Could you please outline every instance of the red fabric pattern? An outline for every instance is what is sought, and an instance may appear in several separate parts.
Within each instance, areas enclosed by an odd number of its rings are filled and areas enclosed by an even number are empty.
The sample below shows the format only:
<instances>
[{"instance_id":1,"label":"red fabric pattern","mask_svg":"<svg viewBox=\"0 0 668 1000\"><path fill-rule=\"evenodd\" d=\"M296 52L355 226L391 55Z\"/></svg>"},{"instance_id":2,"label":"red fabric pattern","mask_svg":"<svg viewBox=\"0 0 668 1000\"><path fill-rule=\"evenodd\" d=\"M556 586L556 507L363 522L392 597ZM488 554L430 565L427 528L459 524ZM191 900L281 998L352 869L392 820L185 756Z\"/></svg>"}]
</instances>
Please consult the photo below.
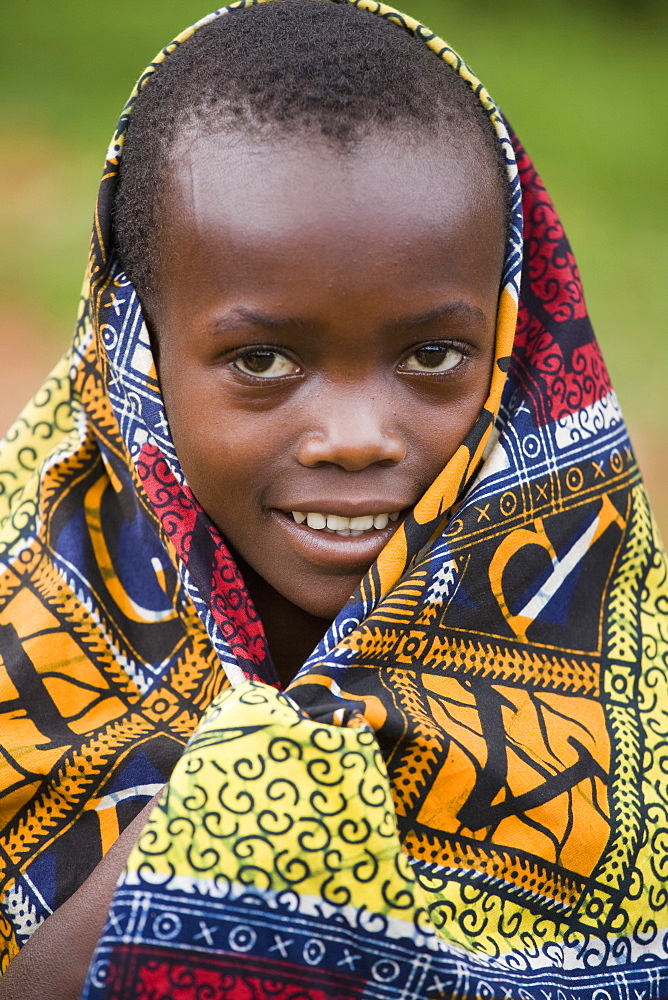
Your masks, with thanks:
<instances>
[{"instance_id":1,"label":"red fabric pattern","mask_svg":"<svg viewBox=\"0 0 668 1000\"><path fill-rule=\"evenodd\" d=\"M161 452L156 446L143 444L137 466L144 489L158 514L164 530L181 558L197 582L200 592L207 603L216 622L238 661L246 667L248 679L268 681L266 677L248 669L248 664L259 666L267 662L268 652L263 627L246 589L245 584L224 541L201 507L188 487L178 483ZM198 565L193 565L192 553L197 553Z\"/></svg>"},{"instance_id":2,"label":"red fabric pattern","mask_svg":"<svg viewBox=\"0 0 668 1000\"><path fill-rule=\"evenodd\" d=\"M106 994L107 1000L127 1000L126 984L131 982L133 1000L238 1000L356 1000L363 995L365 983L357 977L340 973L333 973L279 961L225 954L192 956L193 964L184 961L181 955L173 955L154 948L136 946L129 948L119 948L115 955L116 976L112 970Z\"/></svg>"},{"instance_id":3,"label":"red fabric pattern","mask_svg":"<svg viewBox=\"0 0 668 1000\"><path fill-rule=\"evenodd\" d=\"M525 260L513 361L520 380L535 399L537 412L545 423L573 414L599 400L611 391L611 383L588 317L578 267L558 216L541 180L521 144L515 139L515 151L522 184L523 197Z\"/></svg>"}]
</instances>

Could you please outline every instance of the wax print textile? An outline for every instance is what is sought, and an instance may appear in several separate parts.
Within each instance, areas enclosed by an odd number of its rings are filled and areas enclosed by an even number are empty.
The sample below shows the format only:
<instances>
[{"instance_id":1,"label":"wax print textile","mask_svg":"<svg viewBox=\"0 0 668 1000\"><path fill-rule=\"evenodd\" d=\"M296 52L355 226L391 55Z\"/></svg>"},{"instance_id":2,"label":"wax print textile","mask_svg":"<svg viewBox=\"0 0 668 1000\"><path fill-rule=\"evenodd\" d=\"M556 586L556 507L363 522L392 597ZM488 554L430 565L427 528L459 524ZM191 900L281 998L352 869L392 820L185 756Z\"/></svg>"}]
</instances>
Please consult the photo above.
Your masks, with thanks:
<instances>
[{"instance_id":1,"label":"wax print textile","mask_svg":"<svg viewBox=\"0 0 668 1000\"><path fill-rule=\"evenodd\" d=\"M666 568L623 421L590 325L574 258L549 199L526 154L483 87L452 49L417 22L371 0L349 0L415 34L472 86L495 127L507 164L514 209L499 308L495 368L488 401L466 441L398 531L287 692L280 693L260 622L224 542L187 487L174 449L139 302L114 253L110 213L131 98L109 150L98 202L80 319L71 349L9 434L0 451L0 706L3 756L0 765L0 866L4 963L85 877L141 806L172 776L120 882L83 996L285 998L568 997L650 998L668 996L668 716ZM159 54L138 83L143 87L195 25ZM246 0L203 19L232 15Z\"/></svg>"}]
</instances>

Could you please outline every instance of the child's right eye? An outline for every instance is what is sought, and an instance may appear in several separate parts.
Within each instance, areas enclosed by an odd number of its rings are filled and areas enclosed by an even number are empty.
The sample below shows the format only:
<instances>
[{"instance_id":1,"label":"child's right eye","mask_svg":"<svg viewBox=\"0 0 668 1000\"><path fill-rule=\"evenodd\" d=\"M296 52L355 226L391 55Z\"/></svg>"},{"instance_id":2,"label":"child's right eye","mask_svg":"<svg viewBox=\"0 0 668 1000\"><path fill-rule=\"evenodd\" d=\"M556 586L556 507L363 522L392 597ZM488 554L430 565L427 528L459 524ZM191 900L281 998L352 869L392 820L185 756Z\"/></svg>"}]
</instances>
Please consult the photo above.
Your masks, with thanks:
<instances>
[{"instance_id":1,"label":"child's right eye","mask_svg":"<svg viewBox=\"0 0 668 1000\"><path fill-rule=\"evenodd\" d=\"M243 373L258 378L277 378L300 373L300 367L284 355L274 350L265 347L246 351L234 358L234 365Z\"/></svg>"}]
</instances>

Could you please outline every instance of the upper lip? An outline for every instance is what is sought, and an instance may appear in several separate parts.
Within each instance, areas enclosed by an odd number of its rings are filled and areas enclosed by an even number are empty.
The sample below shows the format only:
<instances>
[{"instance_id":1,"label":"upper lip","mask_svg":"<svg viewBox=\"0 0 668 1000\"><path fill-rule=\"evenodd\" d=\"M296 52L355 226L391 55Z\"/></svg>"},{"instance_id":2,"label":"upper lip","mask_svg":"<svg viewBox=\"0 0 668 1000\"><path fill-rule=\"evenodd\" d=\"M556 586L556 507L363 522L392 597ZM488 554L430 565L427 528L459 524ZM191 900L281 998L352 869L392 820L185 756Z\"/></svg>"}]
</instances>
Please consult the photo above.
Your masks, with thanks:
<instances>
[{"instance_id":1,"label":"upper lip","mask_svg":"<svg viewBox=\"0 0 668 1000\"><path fill-rule=\"evenodd\" d=\"M274 509L286 512L297 511L303 513L316 512L326 515L331 514L350 518L367 515L374 515L386 513L400 512L412 506L413 503L371 500L365 501L352 501L348 500L339 502L330 500L301 501L291 504L274 505Z\"/></svg>"}]
</instances>

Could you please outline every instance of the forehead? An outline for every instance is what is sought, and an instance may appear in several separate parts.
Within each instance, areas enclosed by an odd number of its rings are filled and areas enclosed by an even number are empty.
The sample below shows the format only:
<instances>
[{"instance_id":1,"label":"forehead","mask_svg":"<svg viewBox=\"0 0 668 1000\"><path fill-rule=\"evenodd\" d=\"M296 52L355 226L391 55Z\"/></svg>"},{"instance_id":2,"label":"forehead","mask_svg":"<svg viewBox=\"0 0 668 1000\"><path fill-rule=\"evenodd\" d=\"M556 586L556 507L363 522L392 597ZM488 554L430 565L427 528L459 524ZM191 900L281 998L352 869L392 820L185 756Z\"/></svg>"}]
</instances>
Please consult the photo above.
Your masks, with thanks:
<instances>
[{"instance_id":1,"label":"forehead","mask_svg":"<svg viewBox=\"0 0 668 1000\"><path fill-rule=\"evenodd\" d=\"M220 133L179 142L172 157L162 219L169 284L187 282L191 294L194 285L254 282L261 272L263 284L292 285L297 271L304 282L330 280L350 287L357 280L367 282L395 280L408 284L422 279L424 269L447 270L454 279L471 280L471 272L494 271L503 252L503 206L495 170L476 145L444 140L442 136L373 135L344 151L318 136L259 137L255 135Z\"/></svg>"},{"instance_id":2,"label":"forehead","mask_svg":"<svg viewBox=\"0 0 668 1000\"><path fill-rule=\"evenodd\" d=\"M169 216L179 212L179 222L207 228L234 223L252 230L261 223L305 228L328 217L359 216L361 226L405 228L411 221L442 220L445 215L454 220L481 207L492 214L501 201L497 175L489 154L473 136L415 135L405 129L395 133L376 132L346 149L316 134L303 133L260 136L244 132L192 136L177 142L169 164L168 197L162 209Z\"/></svg>"}]
</instances>

